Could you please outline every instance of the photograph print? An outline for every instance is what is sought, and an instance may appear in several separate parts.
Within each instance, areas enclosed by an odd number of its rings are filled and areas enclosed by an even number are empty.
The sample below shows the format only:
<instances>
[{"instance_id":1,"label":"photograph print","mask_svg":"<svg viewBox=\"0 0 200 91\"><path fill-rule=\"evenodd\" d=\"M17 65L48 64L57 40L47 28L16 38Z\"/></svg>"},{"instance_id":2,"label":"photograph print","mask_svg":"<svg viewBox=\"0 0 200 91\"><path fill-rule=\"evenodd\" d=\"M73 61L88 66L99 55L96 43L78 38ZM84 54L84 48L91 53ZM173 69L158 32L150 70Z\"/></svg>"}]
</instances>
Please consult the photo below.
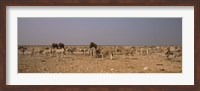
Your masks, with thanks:
<instances>
[{"instance_id":1,"label":"photograph print","mask_svg":"<svg viewBox=\"0 0 200 91\"><path fill-rule=\"evenodd\" d=\"M92 17L91 18L81 17L76 18L74 17L47 17L31 17L27 18L19 17L18 21L18 73L182 73L182 18L145 18L123 17L112 18L112 17L101 18L101 17L96 18Z\"/></svg>"}]
</instances>

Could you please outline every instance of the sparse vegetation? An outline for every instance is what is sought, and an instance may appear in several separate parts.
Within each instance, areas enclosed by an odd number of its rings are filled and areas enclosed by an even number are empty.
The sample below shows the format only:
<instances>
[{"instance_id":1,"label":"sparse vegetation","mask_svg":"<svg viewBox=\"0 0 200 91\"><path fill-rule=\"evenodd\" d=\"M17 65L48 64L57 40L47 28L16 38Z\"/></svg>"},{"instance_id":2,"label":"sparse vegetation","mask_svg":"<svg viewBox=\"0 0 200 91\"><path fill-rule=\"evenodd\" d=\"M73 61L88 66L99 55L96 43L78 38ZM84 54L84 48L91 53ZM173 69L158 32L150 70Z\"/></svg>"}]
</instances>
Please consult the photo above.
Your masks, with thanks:
<instances>
[{"instance_id":1,"label":"sparse vegetation","mask_svg":"<svg viewBox=\"0 0 200 91\"><path fill-rule=\"evenodd\" d=\"M60 44L61 48L58 44L54 44L47 46L35 46L31 45L27 46L18 46L18 72L21 73L182 73L182 46L99 46L95 47L85 46L64 46Z\"/></svg>"}]
</instances>

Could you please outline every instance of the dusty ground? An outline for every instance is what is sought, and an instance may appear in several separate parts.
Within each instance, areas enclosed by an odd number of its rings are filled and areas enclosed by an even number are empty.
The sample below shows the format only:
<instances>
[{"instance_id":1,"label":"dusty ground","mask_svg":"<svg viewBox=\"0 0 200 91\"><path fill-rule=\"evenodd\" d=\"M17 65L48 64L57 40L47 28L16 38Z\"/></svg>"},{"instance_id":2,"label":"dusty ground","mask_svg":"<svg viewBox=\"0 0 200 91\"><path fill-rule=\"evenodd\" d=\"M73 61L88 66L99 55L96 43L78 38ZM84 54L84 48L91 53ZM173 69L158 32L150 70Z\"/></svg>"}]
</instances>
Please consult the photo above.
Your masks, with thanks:
<instances>
[{"instance_id":1,"label":"dusty ground","mask_svg":"<svg viewBox=\"0 0 200 91\"><path fill-rule=\"evenodd\" d=\"M63 59L62 57L58 58L54 54L52 57L43 55L41 54L29 55L25 55L19 54L18 57L18 72L21 73L181 73L182 71L182 59L176 60L178 59L168 60L163 56L157 53L155 53L155 54L143 56L140 55L130 56L117 55L113 57L113 60L110 60L108 57L103 59L99 58L91 58L88 54L82 55L84 54L67 54Z\"/></svg>"}]
</instances>

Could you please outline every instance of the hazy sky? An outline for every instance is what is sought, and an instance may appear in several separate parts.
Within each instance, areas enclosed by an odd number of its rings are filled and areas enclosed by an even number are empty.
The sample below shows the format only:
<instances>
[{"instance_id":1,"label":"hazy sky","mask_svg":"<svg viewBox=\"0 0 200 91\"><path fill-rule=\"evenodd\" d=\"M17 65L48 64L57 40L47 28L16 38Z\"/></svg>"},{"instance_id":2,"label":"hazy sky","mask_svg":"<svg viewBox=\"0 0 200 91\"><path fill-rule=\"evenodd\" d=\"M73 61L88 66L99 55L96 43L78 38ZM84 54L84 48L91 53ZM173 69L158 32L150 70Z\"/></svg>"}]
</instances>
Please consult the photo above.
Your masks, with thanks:
<instances>
[{"instance_id":1,"label":"hazy sky","mask_svg":"<svg viewBox=\"0 0 200 91\"><path fill-rule=\"evenodd\" d=\"M182 45L182 18L18 18L18 45L49 45L53 43L57 43L61 42L67 45L87 45L91 42L95 42L99 45Z\"/></svg>"}]
</instances>

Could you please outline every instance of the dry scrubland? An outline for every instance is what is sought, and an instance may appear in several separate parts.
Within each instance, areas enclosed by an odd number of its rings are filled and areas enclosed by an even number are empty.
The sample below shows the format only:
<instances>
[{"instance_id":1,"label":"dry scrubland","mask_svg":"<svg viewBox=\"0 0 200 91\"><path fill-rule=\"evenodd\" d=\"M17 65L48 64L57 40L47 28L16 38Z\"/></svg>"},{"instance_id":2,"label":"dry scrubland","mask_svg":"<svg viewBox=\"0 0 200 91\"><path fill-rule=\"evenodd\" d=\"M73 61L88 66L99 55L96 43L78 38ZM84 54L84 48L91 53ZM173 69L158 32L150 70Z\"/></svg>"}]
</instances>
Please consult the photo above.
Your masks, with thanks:
<instances>
[{"instance_id":1,"label":"dry scrubland","mask_svg":"<svg viewBox=\"0 0 200 91\"><path fill-rule=\"evenodd\" d=\"M52 55L45 53L40 50L46 50L52 47L48 46L22 46L27 48L27 50L30 49L34 49L34 51L29 51L22 53L19 48L18 55L18 72L21 73L181 73L182 71L182 50L181 46L119 46L121 49L116 50L116 53L114 53L112 61L109 57L109 55L102 59L101 57L91 57L89 54L89 46L65 46L67 49L74 48L73 53L68 51L67 50L65 56L59 55L58 56L54 53L52 53ZM102 48L107 49L111 49L115 46L101 46ZM130 52L131 48L135 48L133 52ZM81 49L83 49L86 48L85 52L81 51Z\"/></svg>"}]
</instances>

